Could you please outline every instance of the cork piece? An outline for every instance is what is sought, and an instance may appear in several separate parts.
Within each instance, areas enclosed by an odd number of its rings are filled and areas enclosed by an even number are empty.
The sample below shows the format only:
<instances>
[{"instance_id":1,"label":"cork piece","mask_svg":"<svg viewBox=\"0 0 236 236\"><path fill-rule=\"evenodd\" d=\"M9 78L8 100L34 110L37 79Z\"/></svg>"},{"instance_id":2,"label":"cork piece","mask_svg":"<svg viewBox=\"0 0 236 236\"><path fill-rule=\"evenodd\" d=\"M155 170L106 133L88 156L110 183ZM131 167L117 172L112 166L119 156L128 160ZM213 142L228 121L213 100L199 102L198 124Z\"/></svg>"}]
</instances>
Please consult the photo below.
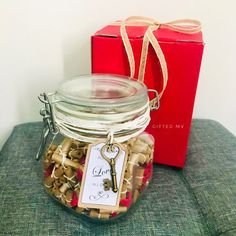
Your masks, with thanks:
<instances>
[{"instance_id":1,"label":"cork piece","mask_svg":"<svg viewBox=\"0 0 236 236\"><path fill-rule=\"evenodd\" d=\"M64 164L67 166L69 166L76 169L81 168L79 169L83 170L83 166L82 165L67 158L65 158ZM59 154L55 154L55 152L52 157L52 161L53 159L56 163L61 164L62 162L62 158Z\"/></svg>"},{"instance_id":2,"label":"cork piece","mask_svg":"<svg viewBox=\"0 0 236 236\"><path fill-rule=\"evenodd\" d=\"M53 154L57 148L57 146L53 144L49 147L49 148L45 156L45 160L46 159L50 160Z\"/></svg>"},{"instance_id":3,"label":"cork piece","mask_svg":"<svg viewBox=\"0 0 236 236\"><path fill-rule=\"evenodd\" d=\"M60 176L60 178L56 179L54 183L54 186L55 184L58 188L59 187L64 183L66 182L66 178L64 176Z\"/></svg>"},{"instance_id":4,"label":"cork piece","mask_svg":"<svg viewBox=\"0 0 236 236\"><path fill-rule=\"evenodd\" d=\"M63 192L62 194L58 188L54 186L52 190L52 194L57 198L60 200L61 200L62 203L65 204L65 195L64 197Z\"/></svg>"},{"instance_id":5,"label":"cork piece","mask_svg":"<svg viewBox=\"0 0 236 236\"><path fill-rule=\"evenodd\" d=\"M61 185L66 182L66 178L63 176L61 176L58 180L60 184Z\"/></svg>"},{"instance_id":6,"label":"cork piece","mask_svg":"<svg viewBox=\"0 0 236 236\"><path fill-rule=\"evenodd\" d=\"M74 157L73 162L79 163L80 161L80 160L75 158Z\"/></svg>"},{"instance_id":7,"label":"cork piece","mask_svg":"<svg viewBox=\"0 0 236 236\"><path fill-rule=\"evenodd\" d=\"M72 140L69 138L65 138L60 146L62 152L64 153L68 153L70 149L72 144Z\"/></svg>"},{"instance_id":8,"label":"cork piece","mask_svg":"<svg viewBox=\"0 0 236 236\"><path fill-rule=\"evenodd\" d=\"M137 139L134 143L132 147L132 151L135 153L147 153L148 144L146 143L145 143L139 139Z\"/></svg>"},{"instance_id":9,"label":"cork piece","mask_svg":"<svg viewBox=\"0 0 236 236\"><path fill-rule=\"evenodd\" d=\"M44 183L44 184L46 188L50 188L53 187L53 183L55 180L53 177L49 176L45 178Z\"/></svg>"},{"instance_id":10,"label":"cork piece","mask_svg":"<svg viewBox=\"0 0 236 236\"><path fill-rule=\"evenodd\" d=\"M61 144L60 146L59 144L53 154L51 159L54 161L55 161L60 164L62 163L59 161L54 160L56 159L52 159L55 157L53 156L58 156L56 155L61 156L58 154L62 153L66 155L67 155L67 154L69 151L72 144L72 140L69 138L64 138L64 139Z\"/></svg>"},{"instance_id":11,"label":"cork piece","mask_svg":"<svg viewBox=\"0 0 236 236\"><path fill-rule=\"evenodd\" d=\"M110 215L109 213L101 213L96 210L92 209L90 212L90 217L102 219L109 219Z\"/></svg>"},{"instance_id":12,"label":"cork piece","mask_svg":"<svg viewBox=\"0 0 236 236\"><path fill-rule=\"evenodd\" d=\"M117 210L117 212L121 213L126 212L127 212L128 208L124 206L120 206Z\"/></svg>"},{"instance_id":13,"label":"cork piece","mask_svg":"<svg viewBox=\"0 0 236 236\"><path fill-rule=\"evenodd\" d=\"M70 146L74 149L78 149L87 145L87 143L77 140L73 139L72 142L72 146Z\"/></svg>"},{"instance_id":14,"label":"cork piece","mask_svg":"<svg viewBox=\"0 0 236 236\"><path fill-rule=\"evenodd\" d=\"M60 178L64 173L64 168L62 166L58 166L60 167L56 168L53 174L53 177L56 179Z\"/></svg>"},{"instance_id":15,"label":"cork piece","mask_svg":"<svg viewBox=\"0 0 236 236\"><path fill-rule=\"evenodd\" d=\"M57 146L52 144L46 153L45 158L43 160L43 168L46 169L52 164L52 162L51 158L53 154L57 147Z\"/></svg>"},{"instance_id":16,"label":"cork piece","mask_svg":"<svg viewBox=\"0 0 236 236\"><path fill-rule=\"evenodd\" d=\"M147 163L146 162L148 158L146 157L148 156L141 153L131 153L129 162L128 163L130 164L130 168L128 169L132 169L134 166L138 166L139 162L141 164Z\"/></svg>"},{"instance_id":17,"label":"cork piece","mask_svg":"<svg viewBox=\"0 0 236 236\"><path fill-rule=\"evenodd\" d=\"M99 211L101 214L105 214L105 213L110 215L111 214L114 212L121 213L127 212L128 208L124 206L119 206L119 208L117 210L113 211L109 211L104 209L100 209Z\"/></svg>"},{"instance_id":18,"label":"cork piece","mask_svg":"<svg viewBox=\"0 0 236 236\"><path fill-rule=\"evenodd\" d=\"M138 140L140 140L144 143L148 144L149 146L153 146L154 144L154 139L152 135L145 133L141 134L140 134L138 138L140 139Z\"/></svg>"},{"instance_id":19,"label":"cork piece","mask_svg":"<svg viewBox=\"0 0 236 236\"><path fill-rule=\"evenodd\" d=\"M71 179L74 175L75 177L73 170L72 172L72 168L69 166L70 167L66 168L64 172L66 177L70 178Z\"/></svg>"},{"instance_id":20,"label":"cork piece","mask_svg":"<svg viewBox=\"0 0 236 236\"><path fill-rule=\"evenodd\" d=\"M59 187L63 184L60 182L60 179L56 179L53 184L53 186Z\"/></svg>"},{"instance_id":21,"label":"cork piece","mask_svg":"<svg viewBox=\"0 0 236 236\"><path fill-rule=\"evenodd\" d=\"M136 138L131 138L131 139L127 141L127 145L132 146L133 146L135 141L136 141Z\"/></svg>"},{"instance_id":22,"label":"cork piece","mask_svg":"<svg viewBox=\"0 0 236 236\"><path fill-rule=\"evenodd\" d=\"M80 147L80 143L81 143L83 142L73 139L72 140L71 149L78 149Z\"/></svg>"},{"instance_id":23,"label":"cork piece","mask_svg":"<svg viewBox=\"0 0 236 236\"><path fill-rule=\"evenodd\" d=\"M84 154L84 153L83 149L72 149L71 152L70 150L68 154L69 156L72 160L76 159L80 159Z\"/></svg>"},{"instance_id":24,"label":"cork piece","mask_svg":"<svg viewBox=\"0 0 236 236\"><path fill-rule=\"evenodd\" d=\"M148 152L149 150L148 160L147 158L147 163L153 162L154 148L152 147L151 149L150 146Z\"/></svg>"},{"instance_id":25,"label":"cork piece","mask_svg":"<svg viewBox=\"0 0 236 236\"><path fill-rule=\"evenodd\" d=\"M65 199L68 204L69 202L69 206L71 201L72 201L73 192L70 188L67 192L66 190L65 197Z\"/></svg>"},{"instance_id":26,"label":"cork piece","mask_svg":"<svg viewBox=\"0 0 236 236\"><path fill-rule=\"evenodd\" d=\"M48 169L48 167L52 164L50 160L48 159L44 159L43 162L43 168L44 170Z\"/></svg>"},{"instance_id":27,"label":"cork piece","mask_svg":"<svg viewBox=\"0 0 236 236\"><path fill-rule=\"evenodd\" d=\"M143 179L144 173L144 168L140 167L138 167L137 169L136 167L135 174L136 172L135 181L135 188L138 189L141 187Z\"/></svg>"},{"instance_id":28,"label":"cork piece","mask_svg":"<svg viewBox=\"0 0 236 236\"><path fill-rule=\"evenodd\" d=\"M77 197L79 197L80 189L79 188L75 188L74 192L75 191L77 195Z\"/></svg>"},{"instance_id":29,"label":"cork piece","mask_svg":"<svg viewBox=\"0 0 236 236\"><path fill-rule=\"evenodd\" d=\"M126 198L127 188L127 182L124 182L122 186L121 192L120 199L125 199Z\"/></svg>"},{"instance_id":30,"label":"cork piece","mask_svg":"<svg viewBox=\"0 0 236 236\"><path fill-rule=\"evenodd\" d=\"M132 191L133 186L132 188L134 167L139 166L139 163L144 164L146 162L147 158L147 156L142 154L143 153L136 154L138 153L132 153L130 156L130 160L128 162L128 166L127 168L130 173L129 184L131 186L129 186Z\"/></svg>"},{"instance_id":31,"label":"cork piece","mask_svg":"<svg viewBox=\"0 0 236 236\"><path fill-rule=\"evenodd\" d=\"M63 183L59 190L60 190L61 193L65 194L66 191L71 187L69 183L65 182L67 183Z\"/></svg>"}]
</instances>

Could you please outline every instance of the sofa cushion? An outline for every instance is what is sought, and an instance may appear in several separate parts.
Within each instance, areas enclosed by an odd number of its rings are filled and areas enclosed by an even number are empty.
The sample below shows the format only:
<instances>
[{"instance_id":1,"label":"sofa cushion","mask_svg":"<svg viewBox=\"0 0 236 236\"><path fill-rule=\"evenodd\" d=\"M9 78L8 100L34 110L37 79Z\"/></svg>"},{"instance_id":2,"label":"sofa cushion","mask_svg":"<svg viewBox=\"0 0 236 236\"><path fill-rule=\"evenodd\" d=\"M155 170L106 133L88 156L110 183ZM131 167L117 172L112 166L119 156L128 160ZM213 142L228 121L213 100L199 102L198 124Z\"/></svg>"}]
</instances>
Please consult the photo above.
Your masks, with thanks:
<instances>
[{"instance_id":1,"label":"sofa cushion","mask_svg":"<svg viewBox=\"0 0 236 236\"><path fill-rule=\"evenodd\" d=\"M219 123L212 121L197 121L192 123L192 130L189 143L188 155L186 165L183 176L189 189L193 194L205 219L208 228L213 235L222 235L227 232L231 231L233 232L236 228L236 138L221 125Z\"/></svg>"},{"instance_id":2,"label":"sofa cushion","mask_svg":"<svg viewBox=\"0 0 236 236\"><path fill-rule=\"evenodd\" d=\"M34 160L40 138L42 123L29 123L16 126L0 153L0 235L131 235L210 235L219 233L228 235L235 230L236 204L235 154L236 144L235 138L217 122L206 120L193 120L186 167L184 171L174 168L155 165L154 170L153 181L137 205L125 216L116 221L105 224L91 222L84 218L75 216L53 201L44 190L42 183L42 168L40 163Z\"/></svg>"}]
</instances>

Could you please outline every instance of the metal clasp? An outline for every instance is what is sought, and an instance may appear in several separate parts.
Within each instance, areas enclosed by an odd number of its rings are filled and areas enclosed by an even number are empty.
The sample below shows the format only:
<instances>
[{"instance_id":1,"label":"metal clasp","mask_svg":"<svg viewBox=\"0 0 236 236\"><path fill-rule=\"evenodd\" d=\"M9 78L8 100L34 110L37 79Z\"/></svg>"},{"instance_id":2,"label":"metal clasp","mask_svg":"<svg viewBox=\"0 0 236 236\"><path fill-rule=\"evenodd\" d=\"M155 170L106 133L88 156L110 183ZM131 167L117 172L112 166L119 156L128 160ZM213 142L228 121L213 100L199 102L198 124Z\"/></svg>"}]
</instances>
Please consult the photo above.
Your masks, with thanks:
<instances>
[{"instance_id":1,"label":"metal clasp","mask_svg":"<svg viewBox=\"0 0 236 236\"><path fill-rule=\"evenodd\" d=\"M149 102L151 112L153 110L158 110L160 106L160 100L159 95L157 91L153 89L148 89L148 93L155 93L155 97Z\"/></svg>"},{"instance_id":2,"label":"metal clasp","mask_svg":"<svg viewBox=\"0 0 236 236\"><path fill-rule=\"evenodd\" d=\"M58 133L59 131L59 129L56 124L54 118L53 114L52 103L49 98L47 94L46 93L42 93L38 98L43 104L44 102L45 107L40 110L40 115L43 116L43 120L45 124L47 124L48 127L50 131L50 133L54 135Z\"/></svg>"},{"instance_id":3,"label":"metal clasp","mask_svg":"<svg viewBox=\"0 0 236 236\"><path fill-rule=\"evenodd\" d=\"M109 131L107 138L106 144L108 147L107 151L110 151L108 152L114 151L113 143L114 139L114 135L113 131Z\"/></svg>"},{"instance_id":4,"label":"metal clasp","mask_svg":"<svg viewBox=\"0 0 236 236\"><path fill-rule=\"evenodd\" d=\"M44 126L42 132L41 139L37 154L36 155L36 160L40 160L39 159L43 151L47 141L49 133L53 134L54 136L59 133L59 129L55 122L53 114L52 102L51 101L46 93L42 93L38 98L43 104L44 102L45 107L40 110L40 115L43 116L43 120Z\"/></svg>"}]
</instances>

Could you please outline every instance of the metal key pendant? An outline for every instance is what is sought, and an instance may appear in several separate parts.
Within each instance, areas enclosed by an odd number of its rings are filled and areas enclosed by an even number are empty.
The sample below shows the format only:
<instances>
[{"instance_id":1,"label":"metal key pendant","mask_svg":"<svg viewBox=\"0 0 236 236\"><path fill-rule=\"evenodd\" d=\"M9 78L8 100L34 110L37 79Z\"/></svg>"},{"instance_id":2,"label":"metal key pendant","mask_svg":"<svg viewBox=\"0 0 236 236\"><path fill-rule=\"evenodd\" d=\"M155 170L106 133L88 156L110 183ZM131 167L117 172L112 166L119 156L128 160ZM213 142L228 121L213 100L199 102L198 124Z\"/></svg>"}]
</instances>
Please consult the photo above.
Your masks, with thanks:
<instances>
[{"instance_id":1,"label":"metal key pendant","mask_svg":"<svg viewBox=\"0 0 236 236\"><path fill-rule=\"evenodd\" d=\"M108 179L104 179L103 182L104 190L106 191L110 190L111 187L113 192L117 192L118 190L117 182L116 173L115 166L115 162L114 158L112 158L109 163L110 165L111 171L110 169L111 173L111 180Z\"/></svg>"},{"instance_id":2,"label":"metal key pendant","mask_svg":"<svg viewBox=\"0 0 236 236\"><path fill-rule=\"evenodd\" d=\"M113 143L112 146L110 146L107 144L104 145L101 150L101 156L109 163L111 170L110 169L111 173L112 189L112 191L116 193L118 191L117 178L116 173L116 169L115 167L117 158L120 156L121 152L121 148L119 144L115 143ZM117 152L115 156L116 157L110 158L105 154L107 153L114 152L116 147L117 151Z\"/></svg>"},{"instance_id":3,"label":"metal key pendant","mask_svg":"<svg viewBox=\"0 0 236 236\"><path fill-rule=\"evenodd\" d=\"M112 184L112 188L113 192L117 192L118 191L117 182L116 174L115 163L115 158L111 158L110 160L110 164L109 162L111 168L111 172Z\"/></svg>"}]
</instances>

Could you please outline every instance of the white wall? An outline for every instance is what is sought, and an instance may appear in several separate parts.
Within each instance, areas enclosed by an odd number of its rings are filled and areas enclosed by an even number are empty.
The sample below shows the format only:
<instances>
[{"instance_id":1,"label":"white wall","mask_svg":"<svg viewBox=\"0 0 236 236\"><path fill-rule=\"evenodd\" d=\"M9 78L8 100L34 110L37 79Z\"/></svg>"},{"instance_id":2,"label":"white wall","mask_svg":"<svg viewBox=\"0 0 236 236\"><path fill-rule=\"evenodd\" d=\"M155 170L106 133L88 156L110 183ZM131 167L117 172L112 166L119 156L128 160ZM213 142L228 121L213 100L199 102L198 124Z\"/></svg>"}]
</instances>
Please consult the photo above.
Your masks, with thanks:
<instances>
[{"instance_id":1,"label":"white wall","mask_svg":"<svg viewBox=\"0 0 236 236\"><path fill-rule=\"evenodd\" d=\"M156 0L145 1L141 0L102 0L98 1L86 0L20 0L0 0L0 76L1 80L0 93L0 148L15 124L24 122L40 120L38 112L40 105L37 99L38 94L43 91L52 91L63 78L90 72L90 35L102 26L117 19L123 19L131 15L140 15L149 16L164 21L180 18L195 18L201 20L204 26L203 30L206 44L195 108L194 117L215 119L219 121L236 135L236 92L235 65L236 45L235 41L236 35L236 16L235 12L236 4L234 0L221 1L213 0L180 0L176 1Z\"/></svg>"}]
</instances>

